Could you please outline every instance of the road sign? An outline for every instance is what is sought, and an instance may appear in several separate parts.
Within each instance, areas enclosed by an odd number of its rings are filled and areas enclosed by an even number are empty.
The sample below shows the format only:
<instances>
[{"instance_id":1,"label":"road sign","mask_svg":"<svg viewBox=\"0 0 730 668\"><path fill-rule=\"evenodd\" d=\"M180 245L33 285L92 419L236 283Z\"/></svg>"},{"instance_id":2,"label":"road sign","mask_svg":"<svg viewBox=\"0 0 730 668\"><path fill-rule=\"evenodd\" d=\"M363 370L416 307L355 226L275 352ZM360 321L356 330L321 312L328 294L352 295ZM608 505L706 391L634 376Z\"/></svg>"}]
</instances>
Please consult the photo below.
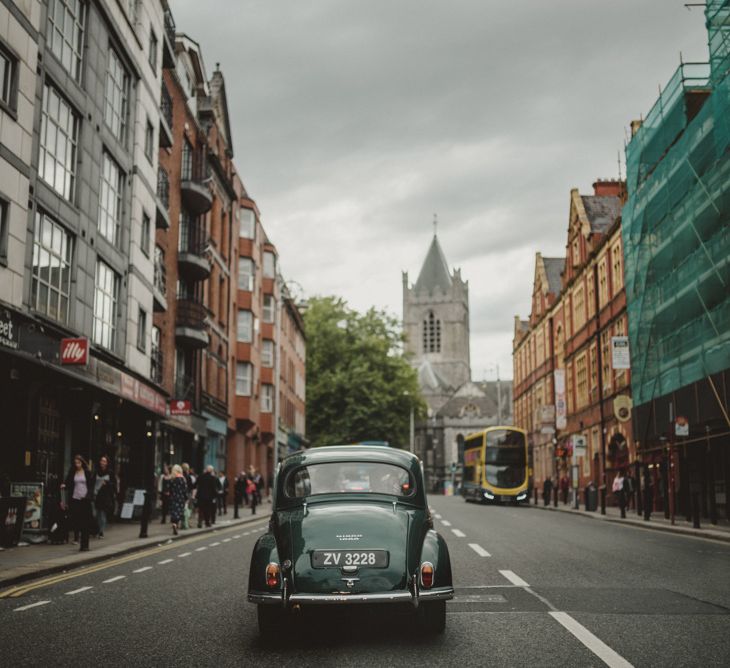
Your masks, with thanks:
<instances>
[{"instance_id":1,"label":"road sign","mask_svg":"<svg viewBox=\"0 0 730 668\"><path fill-rule=\"evenodd\" d=\"M630 362L629 339L627 336L615 336L611 338L612 360L612 368L615 370L619 370L630 369Z\"/></svg>"}]
</instances>

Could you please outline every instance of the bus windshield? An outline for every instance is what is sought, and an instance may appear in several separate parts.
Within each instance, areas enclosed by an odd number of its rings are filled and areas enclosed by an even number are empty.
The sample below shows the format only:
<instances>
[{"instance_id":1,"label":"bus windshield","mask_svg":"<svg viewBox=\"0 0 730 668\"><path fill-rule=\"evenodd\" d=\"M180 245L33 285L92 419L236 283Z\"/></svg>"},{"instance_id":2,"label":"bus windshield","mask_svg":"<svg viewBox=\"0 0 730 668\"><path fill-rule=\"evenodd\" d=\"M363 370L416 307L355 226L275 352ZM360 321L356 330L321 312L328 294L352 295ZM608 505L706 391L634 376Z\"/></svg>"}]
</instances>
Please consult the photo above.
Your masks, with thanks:
<instances>
[{"instance_id":1,"label":"bus windshield","mask_svg":"<svg viewBox=\"0 0 730 668\"><path fill-rule=\"evenodd\" d=\"M494 430L486 433L485 471L487 482L495 486L505 488L517 487L524 484L526 475L526 453L525 440L522 433L510 430Z\"/></svg>"}]
</instances>

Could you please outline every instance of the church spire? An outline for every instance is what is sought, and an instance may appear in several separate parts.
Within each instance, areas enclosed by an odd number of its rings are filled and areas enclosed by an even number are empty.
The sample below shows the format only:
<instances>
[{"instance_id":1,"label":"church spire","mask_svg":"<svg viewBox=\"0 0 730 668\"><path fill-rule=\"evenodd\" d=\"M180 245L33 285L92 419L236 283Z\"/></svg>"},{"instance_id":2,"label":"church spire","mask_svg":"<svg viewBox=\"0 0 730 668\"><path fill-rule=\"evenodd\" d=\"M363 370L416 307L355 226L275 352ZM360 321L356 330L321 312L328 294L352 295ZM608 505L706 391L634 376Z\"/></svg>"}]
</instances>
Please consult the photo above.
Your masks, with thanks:
<instances>
[{"instance_id":1,"label":"church spire","mask_svg":"<svg viewBox=\"0 0 730 668\"><path fill-rule=\"evenodd\" d=\"M438 220L434 213L434 235L414 288L418 292L433 292L436 287L440 288L443 291L449 291L452 285L452 280L446 259L437 237L437 228Z\"/></svg>"}]
</instances>

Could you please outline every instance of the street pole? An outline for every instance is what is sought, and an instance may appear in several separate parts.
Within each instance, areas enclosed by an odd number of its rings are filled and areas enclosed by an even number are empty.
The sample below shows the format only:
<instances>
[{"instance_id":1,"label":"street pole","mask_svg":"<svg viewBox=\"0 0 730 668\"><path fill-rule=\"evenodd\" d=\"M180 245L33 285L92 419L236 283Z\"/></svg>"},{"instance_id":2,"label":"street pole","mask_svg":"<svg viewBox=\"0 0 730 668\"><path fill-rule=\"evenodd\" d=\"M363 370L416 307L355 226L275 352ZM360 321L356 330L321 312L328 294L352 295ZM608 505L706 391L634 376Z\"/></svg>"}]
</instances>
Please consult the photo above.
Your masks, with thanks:
<instances>
[{"instance_id":1,"label":"street pole","mask_svg":"<svg viewBox=\"0 0 730 668\"><path fill-rule=\"evenodd\" d=\"M673 460L675 431L673 402L669 401L669 439L668 443L669 447L668 460L667 464L669 481L669 499L670 521L671 525L675 525L675 490L674 471Z\"/></svg>"},{"instance_id":2,"label":"street pole","mask_svg":"<svg viewBox=\"0 0 730 668\"><path fill-rule=\"evenodd\" d=\"M414 408L412 402L410 408L409 433L409 449L412 454L415 452L415 433L414 412Z\"/></svg>"},{"instance_id":3,"label":"street pole","mask_svg":"<svg viewBox=\"0 0 730 668\"><path fill-rule=\"evenodd\" d=\"M497 401L498 407L497 405L498 415L498 424L501 425L502 423L501 414L502 416L501 405L501 384L499 370L499 364L496 364L497 382Z\"/></svg>"},{"instance_id":4,"label":"street pole","mask_svg":"<svg viewBox=\"0 0 730 668\"><path fill-rule=\"evenodd\" d=\"M272 478L276 477L279 460L279 453L278 436L280 409L280 392L281 336L282 302L283 292L283 279L277 268L275 285L277 289L275 317L275 367L274 372L275 376L274 399L273 430L274 437L273 464L273 469Z\"/></svg>"}]
</instances>

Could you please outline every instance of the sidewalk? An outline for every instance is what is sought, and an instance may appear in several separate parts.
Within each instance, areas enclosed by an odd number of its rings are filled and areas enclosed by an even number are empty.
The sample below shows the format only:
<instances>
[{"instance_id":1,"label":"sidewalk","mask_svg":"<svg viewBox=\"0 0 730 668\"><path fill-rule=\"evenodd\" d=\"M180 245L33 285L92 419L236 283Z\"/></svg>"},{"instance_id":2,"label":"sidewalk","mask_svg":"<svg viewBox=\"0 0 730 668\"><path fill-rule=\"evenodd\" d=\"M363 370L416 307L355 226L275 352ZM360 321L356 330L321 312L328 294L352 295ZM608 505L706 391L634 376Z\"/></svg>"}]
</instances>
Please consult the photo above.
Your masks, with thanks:
<instances>
[{"instance_id":1,"label":"sidewalk","mask_svg":"<svg viewBox=\"0 0 730 668\"><path fill-rule=\"evenodd\" d=\"M571 514L596 520L630 525L646 529L651 529L689 536L713 539L730 543L730 524L725 520L719 520L718 525L713 525L703 518L701 528L697 529L693 528L691 522L687 522L684 517L675 517L675 525L671 524L669 520L665 518L663 512L652 513L650 521L645 521L642 516L637 515L636 510L627 510L627 516L624 520L620 516L620 509L616 507L606 507L606 515L601 515L600 508L595 511L586 511L582 508L577 510L569 505L559 503L558 507L542 505L542 499L539 505L530 504L530 508Z\"/></svg>"},{"instance_id":2,"label":"sidewalk","mask_svg":"<svg viewBox=\"0 0 730 668\"><path fill-rule=\"evenodd\" d=\"M48 543L22 545L17 547L0 549L0 589L33 578L68 570L114 557L177 540L268 518L270 513L270 505L264 502L256 515L252 515L249 509L245 508L240 511L240 519L234 521L232 508L227 515L216 517L216 524L210 528L179 530L179 535L174 537L170 523L160 524L159 518L148 524L148 538L139 538L140 526L139 522L118 522L108 524L104 539L90 538L90 552L79 552L79 546L71 543L56 545ZM73 533L69 531L69 538L73 538ZM195 520L190 525L196 527Z\"/></svg>"}]
</instances>

